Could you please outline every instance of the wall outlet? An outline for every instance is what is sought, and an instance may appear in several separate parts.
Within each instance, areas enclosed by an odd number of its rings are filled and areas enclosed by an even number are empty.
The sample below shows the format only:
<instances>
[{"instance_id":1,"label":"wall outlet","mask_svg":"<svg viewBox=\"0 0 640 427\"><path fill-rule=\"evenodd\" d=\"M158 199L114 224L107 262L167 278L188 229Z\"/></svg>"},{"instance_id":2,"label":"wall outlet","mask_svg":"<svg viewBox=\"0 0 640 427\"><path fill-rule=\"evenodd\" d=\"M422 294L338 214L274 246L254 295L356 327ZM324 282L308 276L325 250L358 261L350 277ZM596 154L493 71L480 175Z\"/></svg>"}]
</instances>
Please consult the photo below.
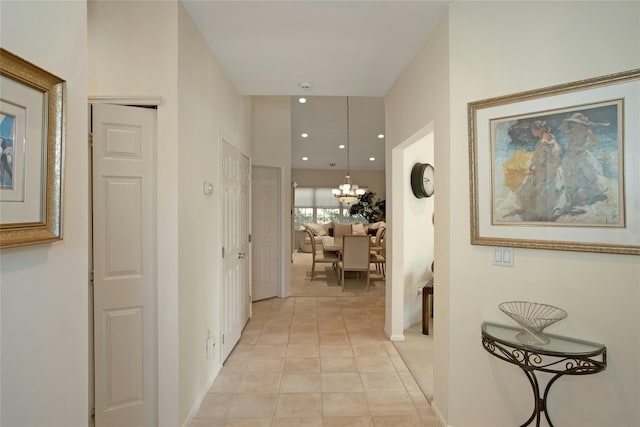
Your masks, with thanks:
<instances>
[{"instance_id":1,"label":"wall outlet","mask_svg":"<svg viewBox=\"0 0 640 427\"><path fill-rule=\"evenodd\" d=\"M210 335L210 331L208 331L208 335L206 339L205 348L206 360L211 359L213 355L213 349L215 345L215 337L214 337Z\"/></svg>"}]
</instances>

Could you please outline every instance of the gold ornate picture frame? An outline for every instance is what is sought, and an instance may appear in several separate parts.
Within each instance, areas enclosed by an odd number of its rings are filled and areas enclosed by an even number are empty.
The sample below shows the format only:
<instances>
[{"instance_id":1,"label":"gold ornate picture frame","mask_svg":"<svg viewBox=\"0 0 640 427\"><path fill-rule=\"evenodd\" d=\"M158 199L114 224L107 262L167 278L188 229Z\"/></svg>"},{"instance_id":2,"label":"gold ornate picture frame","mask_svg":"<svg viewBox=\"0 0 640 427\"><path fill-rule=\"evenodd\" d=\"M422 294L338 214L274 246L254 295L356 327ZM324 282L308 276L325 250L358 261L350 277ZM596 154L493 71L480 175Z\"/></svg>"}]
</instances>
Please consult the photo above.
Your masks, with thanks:
<instances>
[{"instance_id":1,"label":"gold ornate picture frame","mask_svg":"<svg viewBox=\"0 0 640 427\"><path fill-rule=\"evenodd\" d=\"M65 81L29 62L5 50L0 47L0 143L2 149L0 159L0 248L49 242L62 239L62 217L64 150L64 113Z\"/></svg>"},{"instance_id":2,"label":"gold ornate picture frame","mask_svg":"<svg viewBox=\"0 0 640 427\"><path fill-rule=\"evenodd\" d=\"M471 244L640 255L640 69L468 103L468 121L470 160Z\"/></svg>"}]
</instances>

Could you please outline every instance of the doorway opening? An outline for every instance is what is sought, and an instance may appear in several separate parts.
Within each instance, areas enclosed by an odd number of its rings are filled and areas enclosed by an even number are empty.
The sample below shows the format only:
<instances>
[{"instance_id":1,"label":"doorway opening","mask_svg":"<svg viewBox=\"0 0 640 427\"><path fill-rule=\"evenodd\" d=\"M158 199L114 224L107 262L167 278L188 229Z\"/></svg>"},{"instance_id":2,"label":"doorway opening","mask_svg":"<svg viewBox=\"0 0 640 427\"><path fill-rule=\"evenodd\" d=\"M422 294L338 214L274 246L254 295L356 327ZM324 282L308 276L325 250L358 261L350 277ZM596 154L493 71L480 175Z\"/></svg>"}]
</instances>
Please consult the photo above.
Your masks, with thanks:
<instances>
[{"instance_id":1,"label":"doorway opening","mask_svg":"<svg viewBox=\"0 0 640 427\"><path fill-rule=\"evenodd\" d=\"M391 177L393 193L391 204L391 260L390 273L393 286L389 291L387 302L387 325L391 338L425 395L431 400L433 387L433 341L434 325L431 321L429 335L422 334L422 287L434 277L430 267L434 260L434 241L435 229L432 221L436 196L425 198L416 198L409 187L412 166L417 163L427 163L434 165L434 146L435 136L432 124L428 124L392 150L392 158L393 172Z\"/></svg>"}]
</instances>

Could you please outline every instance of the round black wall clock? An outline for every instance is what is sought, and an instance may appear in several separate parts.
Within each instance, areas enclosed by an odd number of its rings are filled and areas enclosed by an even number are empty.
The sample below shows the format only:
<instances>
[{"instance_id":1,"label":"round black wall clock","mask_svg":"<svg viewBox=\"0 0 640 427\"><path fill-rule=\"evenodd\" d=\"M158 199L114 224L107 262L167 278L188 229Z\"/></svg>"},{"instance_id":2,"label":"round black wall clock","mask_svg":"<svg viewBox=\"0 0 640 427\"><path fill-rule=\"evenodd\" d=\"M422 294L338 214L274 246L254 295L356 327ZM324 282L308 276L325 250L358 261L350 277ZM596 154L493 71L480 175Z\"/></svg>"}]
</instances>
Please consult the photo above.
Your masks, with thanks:
<instances>
[{"instance_id":1,"label":"round black wall clock","mask_svg":"<svg viewBox=\"0 0 640 427\"><path fill-rule=\"evenodd\" d=\"M415 197L420 198L431 197L434 193L434 167L428 163L416 163L413 167L411 173L411 187Z\"/></svg>"}]
</instances>

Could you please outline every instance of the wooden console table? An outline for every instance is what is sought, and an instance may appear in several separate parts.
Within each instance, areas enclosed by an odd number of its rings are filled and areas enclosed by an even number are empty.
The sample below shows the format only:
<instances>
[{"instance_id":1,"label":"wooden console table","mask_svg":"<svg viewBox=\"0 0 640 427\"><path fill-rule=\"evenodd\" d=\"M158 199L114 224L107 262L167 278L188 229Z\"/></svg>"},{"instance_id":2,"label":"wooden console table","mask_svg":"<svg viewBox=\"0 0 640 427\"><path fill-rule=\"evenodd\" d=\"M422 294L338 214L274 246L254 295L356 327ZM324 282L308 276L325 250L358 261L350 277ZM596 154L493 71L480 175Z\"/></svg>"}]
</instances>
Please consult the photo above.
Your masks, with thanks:
<instances>
[{"instance_id":1,"label":"wooden console table","mask_svg":"<svg viewBox=\"0 0 640 427\"><path fill-rule=\"evenodd\" d=\"M433 300L434 284L434 280L432 279L426 283L422 289L423 294L422 297L422 333L425 335L429 335L429 319L433 316L432 309Z\"/></svg>"},{"instance_id":2,"label":"wooden console table","mask_svg":"<svg viewBox=\"0 0 640 427\"><path fill-rule=\"evenodd\" d=\"M535 418L536 426L540 426L541 415L542 411L550 427L554 427L548 412L547 403L550 388L556 380L565 375L588 375L603 371L606 367L606 347L602 344L565 337L546 335L551 340L548 344L536 346L520 343L515 336L520 332L519 328L489 323L483 323L481 328L482 336L482 344L486 351L498 358L515 365L522 369L529 381L533 389L534 405L533 413L521 427L528 426ZM544 372L554 374L547 384L542 395L537 377L535 372Z\"/></svg>"}]
</instances>

